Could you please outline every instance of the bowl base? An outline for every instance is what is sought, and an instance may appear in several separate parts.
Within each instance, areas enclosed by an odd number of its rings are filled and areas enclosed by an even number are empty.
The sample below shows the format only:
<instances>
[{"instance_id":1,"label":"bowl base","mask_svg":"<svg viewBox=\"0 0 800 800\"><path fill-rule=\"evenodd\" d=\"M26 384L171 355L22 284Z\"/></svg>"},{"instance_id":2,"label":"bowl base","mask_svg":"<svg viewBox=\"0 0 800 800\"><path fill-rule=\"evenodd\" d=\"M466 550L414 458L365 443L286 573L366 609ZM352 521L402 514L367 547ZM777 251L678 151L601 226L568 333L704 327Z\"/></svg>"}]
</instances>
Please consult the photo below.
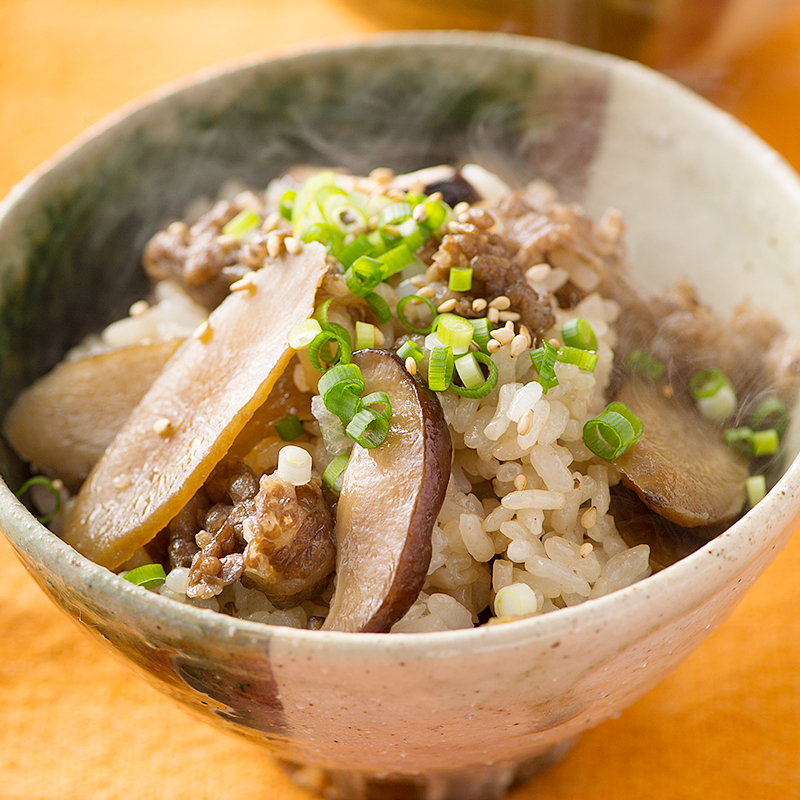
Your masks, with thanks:
<instances>
[{"instance_id":1,"label":"bowl base","mask_svg":"<svg viewBox=\"0 0 800 800\"><path fill-rule=\"evenodd\" d=\"M342 770L329 770L314 766L283 761L281 763L293 781L302 788L316 793L326 800L500 800L516 787L558 763L569 753L578 737L573 737L521 762L513 764L505 763L477 765L469 768L420 774L367 774Z\"/></svg>"}]
</instances>

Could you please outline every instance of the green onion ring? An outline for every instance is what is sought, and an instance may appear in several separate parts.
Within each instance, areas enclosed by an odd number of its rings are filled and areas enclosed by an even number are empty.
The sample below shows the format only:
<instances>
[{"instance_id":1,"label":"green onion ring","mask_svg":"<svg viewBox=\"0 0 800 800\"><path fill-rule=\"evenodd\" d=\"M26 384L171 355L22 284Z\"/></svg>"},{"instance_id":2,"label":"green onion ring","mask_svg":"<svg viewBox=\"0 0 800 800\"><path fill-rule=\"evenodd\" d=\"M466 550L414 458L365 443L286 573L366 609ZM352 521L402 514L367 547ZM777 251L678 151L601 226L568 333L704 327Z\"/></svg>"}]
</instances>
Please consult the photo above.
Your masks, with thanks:
<instances>
[{"instance_id":1,"label":"green onion ring","mask_svg":"<svg viewBox=\"0 0 800 800\"><path fill-rule=\"evenodd\" d=\"M124 575L124 579L138 586L148 589L153 589L165 583L166 575L163 566L158 563L153 563L137 567L129 571Z\"/></svg>"},{"instance_id":2,"label":"green onion ring","mask_svg":"<svg viewBox=\"0 0 800 800\"><path fill-rule=\"evenodd\" d=\"M469 389L458 386L454 383L449 384L451 389L460 396L470 398L482 398L488 396L493 390L497 384L499 373L498 369L491 357L487 354L482 352L471 352L475 359L489 368L489 374L484 383L480 386L473 389Z\"/></svg>"},{"instance_id":3,"label":"green onion ring","mask_svg":"<svg viewBox=\"0 0 800 800\"><path fill-rule=\"evenodd\" d=\"M59 491L51 480L44 475L33 476L26 480L16 493L16 497L19 499L29 491L32 486L37 485L45 486L53 495L55 500L55 505L53 511L47 514L35 517L41 524L46 525L56 516L60 509L61 505L61 496Z\"/></svg>"},{"instance_id":4,"label":"green onion ring","mask_svg":"<svg viewBox=\"0 0 800 800\"><path fill-rule=\"evenodd\" d=\"M612 461L624 453L642 436L644 425L623 403L615 402L609 404L603 412L595 418L585 423L582 436L584 443L592 453L605 460Z\"/></svg>"},{"instance_id":5,"label":"green onion ring","mask_svg":"<svg viewBox=\"0 0 800 800\"><path fill-rule=\"evenodd\" d=\"M369 408L362 408L352 419L345 429L345 433L363 447L367 449L374 449L385 441L389 428L389 422L384 416Z\"/></svg>"},{"instance_id":6,"label":"green onion ring","mask_svg":"<svg viewBox=\"0 0 800 800\"><path fill-rule=\"evenodd\" d=\"M343 474L350 457L350 453L342 453L334 458L328 465L324 471L322 477L323 482L336 492L340 492L342 483Z\"/></svg>"},{"instance_id":7,"label":"green onion ring","mask_svg":"<svg viewBox=\"0 0 800 800\"><path fill-rule=\"evenodd\" d=\"M325 372L327 368L322 364L323 360L327 365L346 364L350 363L352 355L352 345L349 334L346 329L336 323L328 323L328 329L324 328L315 338L308 348L308 356L313 367L319 371ZM335 341L338 346L335 356L330 352L329 345Z\"/></svg>"},{"instance_id":8,"label":"green onion ring","mask_svg":"<svg viewBox=\"0 0 800 800\"><path fill-rule=\"evenodd\" d=\"M381 391L374 392L361 398L362 406L365 408L377 404L384 404L384 411L376 411L379 415L384 416L387 421L391 420L392 412L392 408L388 393Z\"/></svg>"},{"instance_id":9,"label":"green onion ring","mask_svg":"<svg viewBox=\"0 0 800 800\"><path fill-rule=\"evenodd\" d=\"M423 335L428 334L434 329L438 318L438 313L435 306L426 298L421 297L417 295L408 295L399 300L396 307L396 314L397 318L404 327L414 333ZM404 314L404 310L407 304L413 300L423 303L430 309L432 316L432 322L427 326L422 328L418 328L410 323Z\"/></svg>"},{"instance_id":10,"label":"green onion ring","mask_svg":"<svg viewBox=\"0 0 800 800\"><path fill-rule=\"evenodd\" d=\"M597 350L598 344L597 338L589 322L583 318L579 317L566 321L562 327L562 339L565 345L579 349L592 351Z\"/></svg>"}]
</instances>

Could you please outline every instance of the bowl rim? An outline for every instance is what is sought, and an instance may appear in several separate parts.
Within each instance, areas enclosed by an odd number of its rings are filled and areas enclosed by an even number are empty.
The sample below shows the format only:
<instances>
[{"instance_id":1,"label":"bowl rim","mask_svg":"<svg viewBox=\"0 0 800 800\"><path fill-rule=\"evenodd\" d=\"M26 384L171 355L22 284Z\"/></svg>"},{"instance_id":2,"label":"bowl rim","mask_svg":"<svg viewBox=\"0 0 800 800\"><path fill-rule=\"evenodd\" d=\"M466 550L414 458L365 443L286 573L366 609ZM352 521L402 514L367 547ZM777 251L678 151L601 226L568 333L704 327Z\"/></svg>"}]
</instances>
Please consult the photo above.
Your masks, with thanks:
<instances>
[{"instance_id":1,"label":"bowl rim","mask_svg":"<svg viewBox=\"0 0 800 800\"><path fill-rule=\"evenodd\" d=\"M590 625L601 625L609 618L617 619L646 602L656 608L662 600L675 604L676 590L693 588L699 575L716 566L722 576L736 577L735 566L754 561L760 553L778 551L785 531L800 520L800 455L795 457L768 495L722 534L663 571L607 595L555 612L477 628L396 635L315 631L263 624L185 605L133 585L81 555L39 523L0 479L0 527L15 548L58 572L68 583L90 587L124 613L169 625L177 638L196 637L198 633L223 641L265 646L273 640L308 649L339 648L356 658L383 653L391 658L413 654L438 657L455 652L499 649L521 642L544 641ZM788 163L741 122L666 76L626 59L565 43L512 34L471 31L408 31L365 35L300 45L228 60L167 83L123 105L78 135L16 184L0 203L0 231L9 218L22 213L48 179L66 169L88 149L144 114L154 105L166 104L209 82L221 81L238 73L335 56L348 57L362 49L455 47L481 49L512 49L533 59L565 60L595 70L602 70L676 99L726 138L736 140L749 157L770 171L773 180L800 205L800 180ZM699 600L684 601L686 612L727 584L723 580ZM762 570L772 557L763 559Z\"/></svg>"}]
</instances>

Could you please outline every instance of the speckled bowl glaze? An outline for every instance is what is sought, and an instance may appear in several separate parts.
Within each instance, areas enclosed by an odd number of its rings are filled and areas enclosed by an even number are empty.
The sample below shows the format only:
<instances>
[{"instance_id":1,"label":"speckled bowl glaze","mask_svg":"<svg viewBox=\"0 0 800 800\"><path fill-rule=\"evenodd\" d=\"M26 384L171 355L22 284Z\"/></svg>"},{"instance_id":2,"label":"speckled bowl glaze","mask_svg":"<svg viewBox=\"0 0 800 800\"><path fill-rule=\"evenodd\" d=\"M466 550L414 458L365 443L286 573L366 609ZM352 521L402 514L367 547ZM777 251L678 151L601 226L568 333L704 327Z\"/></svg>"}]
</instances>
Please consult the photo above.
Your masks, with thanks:
<instances>
[{"instance_id":1,"label":"speckled bowl glaze","mask_svg":"<svg viewBox=\"0 0 800 800\"><path fill-rule=\"evenodd\" d=\"M798 274L800 259L800 183L779 157L737 122L671 82L634 64L551 42L497 35L442 33L398 35L228 67L136 103L89 133L18 186L0 208L0 409L86 333L122 315L146 287L137 262L142 246L160 223L180 215L188 202L233 177L259 186L294 162L340 164L359 172L384 164L400 171L440 162L480 161L514 183L542 176L598 217L611 204L627 218L632 269L641 281L662 286L686 274L718 309L725 312L750 295L800 333ZM301 631L251 623L183 606L138 588L87 561L42 527L5 486L0 486L0 527L32 575L54 602L133 665L150 682L211 722L266 745L274 755L332 781L342 797L365 796L401 784L409 796L462 799L500 797L516 778L562 754L576 735L629 705L673 670L726 616L791 535L800 515L800 464L796 460L767 498L724 534L681 562L623 591L548 615L497 626L437 634L388 635ZM4 451L1 472L10 486L18 487L24 468Z\"/></svg>"}]
</instances>

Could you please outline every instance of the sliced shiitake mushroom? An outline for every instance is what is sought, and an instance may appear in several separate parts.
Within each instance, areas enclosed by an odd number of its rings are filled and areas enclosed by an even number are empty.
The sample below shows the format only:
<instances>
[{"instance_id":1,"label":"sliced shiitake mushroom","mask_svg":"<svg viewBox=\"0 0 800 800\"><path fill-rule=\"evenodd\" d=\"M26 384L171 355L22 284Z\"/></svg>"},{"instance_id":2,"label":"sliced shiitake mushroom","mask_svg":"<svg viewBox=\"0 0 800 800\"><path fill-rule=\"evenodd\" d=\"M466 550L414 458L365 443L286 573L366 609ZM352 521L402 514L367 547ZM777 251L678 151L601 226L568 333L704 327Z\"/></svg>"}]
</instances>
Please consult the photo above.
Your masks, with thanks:
<instances>
[{"instance_id":1,"label":"sliced shiitake mushroom","mask_svg":"<svg viewBox=\"0 0 800 800\"><path fill-rule=\"evenodd\" d=\"M232 292L210 315L206 334L187 339L151 387L83 485L65 525L63 539L88 557L106 567L115 568L148 542L186 505L265 399L293 355L286 338L292 327L313 313L316 292L328 267L323 246L313 242L296 255L285 254L267 262L240 291Z\"/></svg>"},{"instance_id":2,"label":"sliced shiitake mushroom","mask_svg":"<svg viewBox=\"0 0 800 800\"><path fill-rule=\"evenodd\" d=\"M638 442L614 462L622 474L622 482L635 491L648 507L670 520L684 527L711 525L733 520L741 511L745 502L745 483L748 473L748 460L724 443L719 426L701 416L684 395L663 391L657 383L631 373L621 387L616 399L624 403L643 421L645 434Z\"/></svg>"},{"instance_id":3,"label":"sliced shiitake mushroom","mask_svg":"<svg viewBox=\"0 0 800 800\"><path fill-rule=\"evenodd\" d=\"M344 473L336 515L337 562L335 591L328 617L323 627L330 630L384 632L403 616L416 599L425 580L431 557L431 533L443 501L450 473L452 447L449 433L438 399L430 390L406 371L402 361L391 352L365 349L353 355L353 360L361 369L366 386L365 393L384 391L390 398L393 413L387 438L378 448L368 450L356 444Z\"/></svg>"},{"instance_id":4,"label":"sliced shiitake mushroom","mask_svg":"<svg viewBox=\"0 0 800 800\"><path fill-rule=\"evenodd\" d=\"M58 477L75 490L88 474L179 345L180 339L166 342L132 346L60 364L20 394L5 419L3 433L17 452L44 473Z\"/></svg>"}]
</instances>

